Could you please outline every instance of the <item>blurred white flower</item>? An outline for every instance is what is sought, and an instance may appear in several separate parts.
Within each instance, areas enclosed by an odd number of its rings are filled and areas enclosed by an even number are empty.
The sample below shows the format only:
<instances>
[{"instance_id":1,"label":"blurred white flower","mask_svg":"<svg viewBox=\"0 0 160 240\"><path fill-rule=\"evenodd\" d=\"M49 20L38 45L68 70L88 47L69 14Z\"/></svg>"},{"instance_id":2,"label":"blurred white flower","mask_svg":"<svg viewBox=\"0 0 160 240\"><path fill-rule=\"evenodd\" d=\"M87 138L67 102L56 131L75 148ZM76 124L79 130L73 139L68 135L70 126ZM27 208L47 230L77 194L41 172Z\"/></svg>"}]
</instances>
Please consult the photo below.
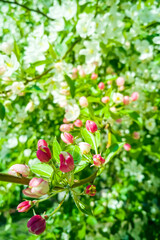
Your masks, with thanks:
<instances>
[{"instance_id":1,"label":"blurred white flower","mask_svg":"<svg viewBox=\"0 0 160 240\"><path fill-rule=\"evenodd\" d=\"M33 112L35 108L33 101L30 101L27 105L25 109L26 113L28 110L29 112Z\"/></svg>"},{"instance_id":2,"label":"blurred white flower","mask_svg":"<svg viewBox=\"0 0 160 240\"><path fill-rule=\"evenodd\" d=\"M70 121L68 122L76 120L79 116L80 114L80 110L79 106L75 103L71 104L73 105L67 104L67 107L66 105L65 110L66 112L64 117L68 120L66 121Z\"/></svg>"},{"instance_id":3,"label":"blurred white flower","mask_svg":"<svg viewBox=\"0 0 160 240\"><path fill-rule=\"evenodd\" d=\"M152 131L156 126L156 124L155 119L151 118L147 120L146 119L145 124L146 128L150 131Z\"/></svg>"},{"instance_id":4,"label":"blurred white flower","mask_svg":"<svg viewBox=\"0 0 160 240\"><path fill-rule=\"evenodd\" d=\"M117 104L124 102L123 101L123 95L119 93L114 93L113 96L113 101Z\"/></svg>"},{"instance_id":5,"label":"blurred white flower","mask_svg":"<svg viewBox=\"0 0 160 240\"><path fill-rule=\"evenodd\" d=\"M99 62L101 58L100 57L100 49L99 42L97 41L84 41L84 46L86 47L85 49L81 49L79 53L81 55L85 55L86 59L87 64L88 63Z\"/></svg>"},{"instance_id":6,"label":"blurred white flower","mask_svg":"<svg viewBox=\"0 0 160 240\"><path fill-rule=\"evenodd\" d=\"M29 157L31 154L31 149L25 149L24 151L24 155L25 157Z\"/></svg>"},{"instance_id":7,"label":"blurred white flower","mask_svg":"<svg viewBox=\"0 0 160 240\"><path fill-rule=\"evenodd\" d=\"M11 87L12 92L15 94L19 94L24 90L25 86L23 83L24 82L14 82Z\"/></svg>"},{"instance_id":8,"label":"blurred white flower","mask_svg":"<svg viewBox=\"0 0 160 240\"><path fill-rule=\"evenodd\" d=\"M69 20L74 17L77 11L77 5L75 0L73 1L64 1L62 6L63 8L63 15L66 20Z\"/></svg>"},{"instance_id":9,"label":"blurred white flower","mask_svg":"<svg viewBox=\"0 0 160 240\"><path fill-rule=\"evenodd\" d=\"M91 36L95 31L95 23L92 19L92 15L90 14L83 13L79 15L79 18L81 19L79 19L77 24L76 27L77 32L82 38L86 38L87 36Z\"/></svg>"},{"instance_id":10,"label":"blurred white flower","mask_svg":"<svg viewBox=\"0 0 160 240\"><path fill-rule=\"evenodd\" d=\"M19 142L24 143L27 141L27 135L21 135L19 138Z\"/></svg>"},{"instance_id":11,"label":"blurred white flower","mask_svg":"<svg viewBox=\"0 0 160 240\"><path fill-rule=\"evenodd\" d=\"M16 56L12 51L11 57L6 56L2 55L0 56L2 57L4 62L4 66L6 67L6 72L5 70L4 76L8 77L12 75L19 67L20 65L18 61L17 60Z\"/></svg>"},{"instance_id":12,"label":"blurred white flower","mask_svg":"<svg viewBox=\"0 0 160 240\"><path fill-rule=\"evenodd\" d=\"M18 145L18 141L16 137L11 137L10 139L9 137L7 144L7 148L11 148L10 149L14 148Z\"/></svg>"},{"instance_id":13,"label":"blurred white flower","mask_svg":"<svg viewBox=\"0 0 160 240\"><path fill-rule=\"evenodd\" d=\"M13 49L13 44L12 44L8 42L3 42L0 46L0 50L4 52L4 53L9 55L9 53L10 55Z\"/></svg>"}]
</instances>

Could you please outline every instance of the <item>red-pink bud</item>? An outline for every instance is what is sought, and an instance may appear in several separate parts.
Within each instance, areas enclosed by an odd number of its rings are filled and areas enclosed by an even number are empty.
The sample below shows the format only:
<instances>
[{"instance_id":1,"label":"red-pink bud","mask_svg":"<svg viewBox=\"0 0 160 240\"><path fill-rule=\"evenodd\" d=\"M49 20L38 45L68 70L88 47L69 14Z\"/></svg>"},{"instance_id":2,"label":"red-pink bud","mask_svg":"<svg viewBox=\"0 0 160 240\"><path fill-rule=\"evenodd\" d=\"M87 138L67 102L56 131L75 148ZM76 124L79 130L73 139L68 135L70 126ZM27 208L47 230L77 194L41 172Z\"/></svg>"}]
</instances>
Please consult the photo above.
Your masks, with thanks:
<instances>
[{"instance_id":1,"label":"red-pink bud","mask_svg":"<svg viewBox=\"0 0 160 240\"><path fill-rule=\"evenodd\" d=\"M101 101L104 103L108 103L110 99L108 96L103 96L105 97L102 97Z\"/></svg>"},{"instance_id":2,"label":"red-pink bud","mask_svg":"<svg viewBox=\"0 0 160 240\"><path fill-rule=\"evenodd\" d=\"M66 143L67 144L72 144L74 140L74 137L70 134L66 132L65 131L62 135L61 133L61 137L62 141Z\"/></svg>"},{"instance_id":3,"label":"red-pink bud","mask_svg":"<svg viewBox=\"0 0 160 240\"><path fill-rule=\"evenodd\" d=\"M121 117L120 119L117 119L116 121L117 123L121 123L122 121Z\"/></svg>"},{"instance_id":4,"label":"red-pink bud","mask_svg":"<svg viewBox=\"0 0 160 240\"><path fill-rule=\"evenodd\" d=\"M125 146L123 146L126 151L130 151L131 147L131 145L127 143L125 144L123 145Z\"/></svg>"},{"instance_id":5,"label":"red-pink bud","mask_svg":"<svg viewBox=\"0 0 160 240\"><path fill-rule=\"evenodd\" d=\"M92 121L88 120L86 122L86 126L87 130L91 132L92 133L96 132L98 128L97 127L96 123Z\"/></svg>"},{"instance_id":6,"label":"red-pink bud","mask_svg":"<svg viewBox=\"0 0 160 240\"><path fill-rule=\"evenodd\" d=\"M48 147L48 145L46 141L42 139L38 140L38 149L43 146Z\"/></svg>"},{"instance_id":7,"label":"red-pink bud","mask_svg":"<svg viewBox=\"0 0 160 240\"><path fill-rule=\"evenodd\" d=\"M40 216L41 215L36 215L32 217L31 218L28 222L27 225L29 232L33 233L34 234L39 235L45 231L46 227L46 223L45 219Z\"/></svg>"},{"instance_id":8,"label":"red-pink bud","mask_svg":"<svg viewBox=\"0 0 160 240\"><path fill-rule=\"evenodd\" d=\"M117 86L123 86L125 81L123 77L118 77L116 81Z\"/></svg>"},{"instance_id":9,"label":"red-pink bud","mask_svg":"<svg viewBox=\"0 0 160 240\"><path fill-rule=\"evenodd\" d=\"M98 167L105 163L105 159L103 158L101 158L103 157L99 154L93 156L94 165Z\"/></svg>"},{"instance_id":10,"label":"red-pink bud","mask_svg":"<svg viewBox=\"0 0 160 240\"><path fill-rule=\"evenodd\" d=\"M63 123L69 123L69 122L65 117L63 120Z\"/></svg>"},{"instance_id":11,"label":"red-pink bud","mask_svg":"<svg viewBox=\"0 0 160 240\"><path fill-rule=\"evenodd\" d=\"M133 138L135 139L139 139L140 137L140 136L139 132L133 132Z\"/></svg>"},{"instance_id":12,"label":"red-pink bud","mask_svg":"<svg viewBox=\"0 0 160 240\"><path fill-rule=\"evenodd\" d=\"M44 146L40 146L42 147L38 147L40 148L38 149L36 154L38 159L42 162L47 162L52 158L51 153L49 148Z\"/></svg>"},{"instance_id":13,"label":"red-pink bud","mask_svg":"<svg viewBox=\"0 0 160 240\"><path fill-rule=\"evenodd\" d=\"M85 193L90 196L95 196L96 192L96 186L94 185L88 185L85 190Z\"/></svg>"},{"instance_id":14,"label":"red-pink bud","mask_svg":"<svg viewBox=\"0 0 160 240\"><path fill-rule=\"evenodd\" d=\"M139 97L139 93L137 92L133 92L131 96L132 101L136 101Z\"/></svg>"},{"instance_id":15,"label":"red-pink bud","mask_svg":"<svg viewBox=\"0 0 160 240\"><path fill-rule=\"evenodd\" d=\"M41 178L38 178L34 177L34 178L30 180L29 184L29 188L23 190L23 194L24 194L29 197L36 198L40 197L48 193L49 190L49 186L48 182Z\"/></svg>"},{"instance_id":16,"label":"red-pink bud","mask_svg":"<svg viewBox=\"0 0 160 240\"><path fill-rule=\"evenodd\" d=\"M27 177L29 175L30 171L29 167L27 165L21 164L14 164L16 165L12 165L9 170L8 174L15 176L19 176L20 174L24 177Z\"/></svg>"},{"instance_id":17,"label":"red-pink bud","mask_svg":"<svg viewBox=\"0 0 160 240\"><path fill-rule=\"evenodd\" d=\"M24 201L20 203L17 207L18 212L26 212L31 208L32 204L32 202L30 201Z\"/></svg>"},{"instance_id":18,"label":"red-pink bud","mask_svg":"<svg viewBox=\"0 0 160 240\"><path fill-rule=\"evenodd\" d=\"M69 172L73 170L74 168L74 161L72 155L67 152L61 152L60 156L59 154L60 160L60 171L65 172Z\"/></svg>"},{"instance_id":19,"label":"red-pink bud","mask_svg":"<svg viewBox=\"0 0 160 240\"><path fill-rule=\"evenodd\" d=\"M92 80L96 80L98 78L98 74L94 73L92 73L91 78Z\"/></svg>"},{"instance_id":20,"label":"red-pink bud","mask_svg":"<svg viewBox=\"0 0 160 240\"><path fill-rule=\"evenodd\" d=\"M86 97L82 96L79 100L79 102L80 106L85 107L89 106L88 105L88 101Z\"/></svg>"},{"instance_id":21,"label":"red-pink bud","mask_svg":"<svg viewBox=\"0 0 160 240\"><path fill-rule=\"evenodd\" d=\"M60 127L60 131L64 132L68 132L72 130L73 128L73 124L62 124Z\"/></svg>"},{"instance_id":22,"label":"red-pink bud","mask_svg":"<svg viewBox=\"0 0 160 240\"><path fill-rule=\"evenodd\" d=\"M127 105L130 103L130 97L128 96L124 96L123 98L123 102L126 106Z\"/></svg>"},{"instance_id":23,"label":"red-pink bud","mask_svg":"<svg viewBox=\"0 0 160 240\"><path fill-rule=\"evenodd\" d=\"M74 123L75 126L78 127L82 127L83 124L81 120L77 119Z\"/></svg>"},{"instance_id":24,"label":"red-pink bud","mask_svg":"<svg viewBox=\"0 0 160 240\"><path fill-rule=\"evenodd\" d=\"M102 90L105 88L105 84L102 82L101 81L98 85L98 87L101 91Z\"/></svg>"}]
</instances>

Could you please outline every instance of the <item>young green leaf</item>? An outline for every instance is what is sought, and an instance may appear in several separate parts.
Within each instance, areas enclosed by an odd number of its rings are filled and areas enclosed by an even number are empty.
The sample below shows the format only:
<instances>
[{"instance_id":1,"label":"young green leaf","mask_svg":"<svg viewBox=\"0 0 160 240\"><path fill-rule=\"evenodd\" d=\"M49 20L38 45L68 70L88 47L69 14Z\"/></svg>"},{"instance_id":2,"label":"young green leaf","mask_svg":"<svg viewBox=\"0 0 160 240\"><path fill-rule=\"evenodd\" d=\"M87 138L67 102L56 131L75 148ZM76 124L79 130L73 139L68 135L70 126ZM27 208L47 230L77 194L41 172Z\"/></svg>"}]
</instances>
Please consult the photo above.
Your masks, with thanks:
<instances>
[{"instance_id":1,"label":"young green leaf","mask_svg":"<svg viewBox=\"0 0 160 240\"><path fill-rule=\"evenodd\" d=\"M81 160L76 167L74 173L77 173L81 171L87 166L88 166L89 163L87 161L83 160Z\"/></svg>"},{"instance_id":2,"label":"young green leaf","mask_svg":"<svg viewBox=\"0 0 160 240\"><path fill-rule=\"evenodd\" d=\"M83 213L88 215L92 215L92 212L90 206L89 206L85 204L81 201L80 201L76 195L77 194L73 194L73 198L78 209Z\"/></svg>"},{"instance_id":3,"label":"young green leaf","mask_svg":"<svg viewBox=\"0 0 160 240\"><path fill-rule=\"evenodd\" d=\"M70 88L70 92L73 99L75 95L75 81L70 78L69 76L65 75L65 79L67 82Z\"/></svg>"},{"instance_id":4,"label":"young green leaf","mask_svg":"<svg viewBox=\"0 0 160 240\"><path fill-rule=\"evenodd\" d=\"M82 158L81 151L79 147L75 145L71 145L66 148L66 152L69 152L73 157L75 163L78 163L81 159Z\"/></svg>"},{"instance_id":5,"label":"young green leaf","mask_svg":"<svg viewBox=\"0 0 160 240\"><path fill-rule=\"evenodd\" d=\"M1 102L0 105L0 119L3 120L5 116L5 108L3 104Z\"/></svg>"},{"instance_id":6,"label":"young green leaf","mask_svg":"<svg viewBox=\"0 0 160 240\"><path fill-rule=\"evenodd\" d=\"M58 162L60 162L59 156L61 152L62 151L60 146L55 136L53 143L53 155L54 159Z\"/></svg>"},{"instance_id":7,"label":"young green leaf","mask_svg":"<svg viewBox=\"0 0 160 240\"><path fill-rule=\"evenodd\" d=\"M92 147L92 149L94 149L94 145L93 138L94 137L93 134L88 131L86 130L88 129L81 129L81 134L83 138L85 141L85 142L89 143Z\"/></svg>"},{"instance_id":8,"label":"young green leaf","mask_svg":"<svg viewBox=\"0 0 160 240\"><path fill-rule=\"evenodd\" d=\"M50 165L43 163L38 163L36 164L31 167L31 171L36 174L40 175L47 178L50 178L51 174L52 176L53 171L52 167Z\"/></svg>"}]
</instances>

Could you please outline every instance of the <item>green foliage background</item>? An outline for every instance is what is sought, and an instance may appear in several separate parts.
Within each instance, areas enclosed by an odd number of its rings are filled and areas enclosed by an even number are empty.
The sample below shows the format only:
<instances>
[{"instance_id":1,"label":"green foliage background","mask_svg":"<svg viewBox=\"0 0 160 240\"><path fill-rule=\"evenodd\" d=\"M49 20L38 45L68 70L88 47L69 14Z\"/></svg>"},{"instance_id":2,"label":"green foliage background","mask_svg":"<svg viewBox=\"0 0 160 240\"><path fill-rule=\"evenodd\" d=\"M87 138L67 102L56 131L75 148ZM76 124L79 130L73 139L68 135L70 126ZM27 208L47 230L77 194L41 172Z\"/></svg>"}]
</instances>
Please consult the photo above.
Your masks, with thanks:
<instances>
[{"instance_id":1,"label":"green foliage background","mask_svg":"<svg viewBox=\"0 0 160 240\"><path fill-rule=\"evenodd\" d=\"M79 212L70 195L53 219L48 221L47 230L40 236L31 235L28 231L26 224L32 213L16 213L16 207L23 198L22 194L23 186L1 182L0 189L0 240L14 240L18 239L37 240L43 239L48 240L54 239L117 240L143 240L147 239L156 240L160 239L160 179L159 118L160 69L159 65L160 61L160 12L159 1L150 0L144 1L95 0L85 1L58 1L59 4L69 4L73 10L76 3L77 9L71 20L64 16L64 27L60 30L54 30L51 36L51 20L47 16L54 18L54 15L47 15L56 5L56 1L18 1L14 5L7 1L0 1L0 43L11 41L14 53L21 66L6 80L0 75L0 172L7 172L10 166L16 163L27 163L35 160L37 139L44 138L51 146L55 135L60 142L60 133L59 128L63 121L65 110L59 106L62 100L58 101L55 92L59 94L60 84L58 69L55 64L62 61L63 66L60 70L63 74L63 81L67 82L70 95L66 97L69 102L73 97L78 105L80 96L86 96L90 107L81 109L80 118L84 122L88 119L96 121L101 129L101 152L105 154L105 144L107 140L107 134L104 128L104 122L111 124L112 134L112 144L123 141L132 145L131 151L127 152L121 149L115 157L111 160L102 174L96 178L95 184L97 188L97 193L95 197L83 197L93 210L93 216L88 216ZM108 106L101 103L102 93L96 86L102 80L106 85L109 80L113 81L113 85L106 92L112 99L113 93L117 91L115 81L118 76L123 76L125 80L125 88L123 94L130 96L132 92L139 91L140 99L135 104L125 107L118 105L119 111L111 112ZM100 49L95 55L94 61L98 58L99 65L94 70L98 75L98 80L93 82L90 77L91 73L87 73L84 78L79 76L76 80L71 81L71 69L80 65L85 68L88 63L87 55L80 54L80 50L85 48L85 41L98 41ZM76 27L81 13L86 13L85 19L92 17L89 24L96 22L97 30L96 35L88 34L85 38ZM51 211L62 198L62 193L41 204L36 213L40 214L46 211ZM47 45L43 35L47 36L48 48L41 52L40 45L33 47L29 58L27 54L27 49L32 42L31 34L37 39L42 38L41 44ZM14 93L11 87L15 81L24 83L23 95ZM91 173L91 169L88 167L77 176L84 179ZM34 104L34 111L25 111L26 106L32 100ZM140 139L136 140L132 137L134 131L139 131ZM27 148L32 150L28 156L23 153ZM119 117L123 120L121 124L114 124ZM27 141L20 141L20 136L27 136ZM147 120L151 120L154 126L148 127ZM8 146L14 142L16 137L18 142L12 147ZM109 67L113 69L110 73L105 70ZM118 106L112 101L110 107ZM34 51L38 53L38 57L33 55ZM79 133L73 131L74 137ZM4 54L1 49L1 60ZM40 30L39 26L43 26L44 30ZM26 64L26 55L29 59ZM54 41L54 34L57 34ZM54 24L53 29L57 29ZM98 27L102 25L102 30ZM38 67L43 67L39 71Z\"/></svg>"}]
</instances>

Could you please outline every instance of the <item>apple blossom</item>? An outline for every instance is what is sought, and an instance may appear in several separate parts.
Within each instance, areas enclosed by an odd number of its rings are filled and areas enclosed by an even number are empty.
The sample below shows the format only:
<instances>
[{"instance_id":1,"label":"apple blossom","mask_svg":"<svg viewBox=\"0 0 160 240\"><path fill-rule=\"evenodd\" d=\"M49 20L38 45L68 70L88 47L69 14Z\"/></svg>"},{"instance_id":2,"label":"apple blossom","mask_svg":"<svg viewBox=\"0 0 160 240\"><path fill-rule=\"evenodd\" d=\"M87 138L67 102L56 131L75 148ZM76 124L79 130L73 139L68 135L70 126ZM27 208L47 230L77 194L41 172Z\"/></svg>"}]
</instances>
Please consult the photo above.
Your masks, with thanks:
<instances>
[{"instance_id":1,"label":"apple blossom","mask_svg":"<svg viewBox=\"0 0 160 240\"><path fill-rule=\"evenodd\" d=\"M27 225L29 232L33 233L34 234L39 235L45 231L46 227L46 220L39 215L34 215L36 216L31 217L27 224Z\"/></svg>"},{"instance_id":2,"label":"apple blossom","mask_svg":"<svg viewBox=\"0 0 160 240\"><path fill-rule=\"evenodd\" d=\"M31 179L29 183L29 188L23 190L23 194L29 197L34 198L38 198L48 193L49 189L49 185L48 182L41 178L37 178L35 177Z\"/></svg>"},{"instance_id":3,"label":"apple blossom","mask_svg":"<svg viewBox=\"0 0 160 240\"><path fill-rule=\"evenodd\" d=\"M62 135L61 133L61 137L62 141L66 143L67 144L72 144L74 140L74 137L70 134L66 132L65 131Z\"/></svg>"},{"instance_id":4,"label":"apple blossom","mask_svg":"<svg viewBox=\"0 0 160 240\"><path fill-rule=\"evenodd\" d=\"M94 165L98 167L105 163L105 159L103 158L102 158L101 154L98 154L93 156Z\"/></svg>"},{"instance_id":5,"label":"apple blossom","mask_svg":"<svg viewBox=\"0 0 160 240\"><path fill-rule=\"evenodd\" d=\"M74 123L75 126L78 127L82 127L83 124L81 120L77 119Z\"/></svg>"},{"instance_id":6,"label":"apple blossom","mask_svg":"<svg viewBox=\"0 0 160 240\"><path fill-rule=\"evenodd\" d=\"M127 143L125 144L123 145L125 146L123 146L126 151L130 151L131 147L131 145Z\"/></svg>"},{"instance_id":7,"label":"apple blossom","mask_svg":"<svg viewBox=\"0 0 160 240\"><path fill-rule=\"evenodd\" d=\"M94 185L88 185L85 190L85 193L90 196L95 196L96 192L96 186Z\"/></svg>"},{"instance_id":8,"label":"apple blossom","mask_svg":"<svg viewBox=\"0 0 160 240\"><path fill-rule=\"evenodd\" d=\"M23 175L21 176L26 177L29 175L30 171L29 167L27 165L21 164L15 164L11 166L9 170L8 174L15 176Z\"/></svg>"},{"instance_id":9,"label":"apple blossom","mask_svg":"<svg viewBox=\"0 0 160 240\"><path fill-rule=\"evenodd\" d=\"M104 103L108 103L110 99L108 96L105 96L100 100Z\"/></svg>"},{"instance_id":10,"label":"apple blossom","mask_svg":"<svg viewBox=\"0 0 160 240\"><path fill-rule=\"evenodd\" d=\"M123 95L119 93L114 93L113 96L113 103L114 101L117 105L118 104L123 102Z\"/></svg>"},{"instance_id":11,"label":"apple blossom","mask_svg":"<svg viewBox=\"0 0 160 240\"><path fill-rule=\"evenodd\" d=\"M81 142L79 143L79 147L80 149L82 154L86 154L90 152L91 146L91 145L85 142Z\"/></svg>"},{"instance_id":12,"label":"apple blossom","mask_svg":"<svg viewBox=\"0 0 160 240\"><path fill-rule=\"evenodd\" d=\"M94 73L92 73L91 78L92 80L96 80L98 78L98 74Z\"/></svg>"},{"instance_id":13,"label":"apple blossom","mask_svg":"<svg viewBox=\"0 0 160 240\"><path fill-rule=\"evenodd\" d=\"M98 85L98 87L100 90L104 90L105 86L106 85L102 82L101 81Z\"/></svg>"},{"instance_id":14,"label":"apple blossom","mask_svg":"<svg viewBox=\"0 0 160 240\"><path fill-rule=\"evenodd\" d=\"M7 68L3 65L1 66L0 67L0 76L1 76L5 73L6 69Z\"/></svg>"},{"instance_id":15,"label":"apple blossom","mask_svg":"<svg viewBox=\"0 0 160 240\"><path fill-rule=\"evenodd\" d=\"M60 160L60 171L65 172L69 172L73 170L74 168L74 161L72 155L67 152L61 152L60 156L59 154Z\"/></svg>"},{"instance_id":16,"label":"apple blossom","mask_svg":"<svg viewBox=\"0 0 160 240\"><path fill-rule=\"evenodd\" d=\"M88 120L86 122L86 127L88 131L92 133L96 132L98 128L97 127L96 123L92 121Z\"/></svg>"},{"instance_id":17,"label":"apple blossom","mask_svg":"<svg viewBox=\"0 0 160 240\"><path fill-rule=\"evenodd\" d=\"M70 132L73 128L73 124L62 124L60 127L60 131L63 132Z\"/></svg>"},{"instance_id":18,"label":"apple blossom","mask_svg":"<svg viewBox=\"0 0 160 240\"><path fill-rule=\"evenodd\" d=\"M79 100L79 102L80 106L85 107L89 106L88 105L88 101L86 97L82 96Z\"/></svg>"},{"instance_id":19,"label":"apple blossom","mask_svg":"<svg viewBox=\"0 0 160 240\"><path fill-rule=\"evenodd\" d=\"M137 92L133 92L131 96L131 100L134 101L136 101L139 97L139 93Z\"/></svg>"},{"instance_id":20,"label":"apple blossom","mask_svg":"<svg viewBox=\"0 0 160 240\"><path fill-rule=\"evenodd\" d=\"M123 100L124 105L128 105L130 102L130 97L129 96L125 96L124 95Z\"/></svg>"},{"instance_id":21,"label":"apple blossom","mask_svg":"<svg viewBox=\"0 0 160 240\"><path fill-rule=\"evenodd\" d=\"M123 77L118 77L116 80L117 87L118 86L123 86L125 81Z\"/></svg>"},{"instance_id":22,"label":"apple blossom","mask_svg":"<svg viewBox=\"0 0 160 240\"><path fill-rule=\"evenodd\" d=\"M18 212L27 212L32 206L32 201L24 201L20 203L17 207Z\"/></svg>"},{"instance_id":23,"label":"apple blossom","mask_svg":"<svg viewBox=\"0 0 160 240\"><path fill-rule=\"evenodd\" d=\"M50 149L48 147L42 146L40 147L39 148L36 153L38 159L42 162L47 162L52 158Z\"/></svg>"}]
</instances>

